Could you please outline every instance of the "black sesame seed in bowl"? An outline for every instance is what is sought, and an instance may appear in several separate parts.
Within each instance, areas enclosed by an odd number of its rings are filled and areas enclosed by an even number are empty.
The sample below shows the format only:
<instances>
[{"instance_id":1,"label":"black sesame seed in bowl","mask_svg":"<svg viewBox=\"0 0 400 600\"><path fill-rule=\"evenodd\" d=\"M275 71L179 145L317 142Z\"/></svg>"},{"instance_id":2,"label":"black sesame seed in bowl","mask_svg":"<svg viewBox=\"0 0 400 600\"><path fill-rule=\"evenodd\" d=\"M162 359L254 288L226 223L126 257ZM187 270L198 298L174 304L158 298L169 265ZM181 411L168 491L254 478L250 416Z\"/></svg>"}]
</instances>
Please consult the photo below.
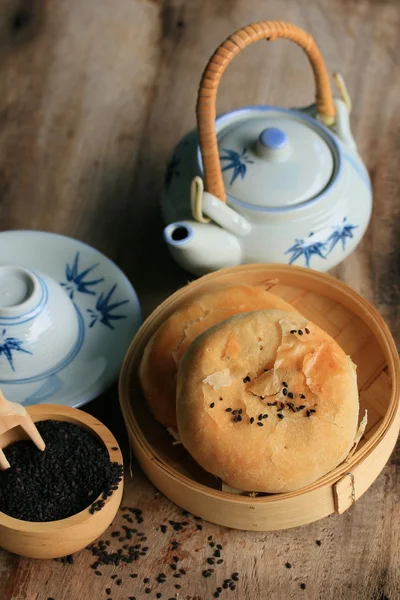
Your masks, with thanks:
<instances>
[{"instance_id":1,"label":"black sesame seed in bowl","mask_svg":"<svg viewBox=\"0 0 400 600\"><path fill-rule=\"evenodd\" d=\"M95 418L79 410L64 406L43 404L29 407L28 411L36 424L46 444L45 450L41 453L29 440L16 442L3 449L13 467L0 473L0 546L14 553L34 558L55 558L73 554L89 544L103 533L112 521L120 505L123 488L123 475L122 456L117 442L109 430Z\"/></svg>"}]
</instances>

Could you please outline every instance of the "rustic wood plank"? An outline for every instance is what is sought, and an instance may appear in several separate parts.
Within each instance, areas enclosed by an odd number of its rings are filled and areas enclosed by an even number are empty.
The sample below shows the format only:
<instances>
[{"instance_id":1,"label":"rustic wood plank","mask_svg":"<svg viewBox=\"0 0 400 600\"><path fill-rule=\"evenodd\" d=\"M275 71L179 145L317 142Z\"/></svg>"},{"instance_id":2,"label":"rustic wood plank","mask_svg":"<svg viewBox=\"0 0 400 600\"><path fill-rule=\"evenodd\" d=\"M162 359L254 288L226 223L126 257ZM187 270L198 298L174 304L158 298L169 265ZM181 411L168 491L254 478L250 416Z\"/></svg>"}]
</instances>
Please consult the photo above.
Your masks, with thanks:
<instances>
[{"instance_id":1,"label":"rustic wood plank","mask_svg":"<svg viewBox=\"0 0 400 600\"><path fill-rule=\"evenodd\" d=\"M353 100L352 129L372 176L375 196L374 214L368 232L356 252L334 273L375 304L400 342L400 196L398 124L400 106L399 45L400 8L397 0L330 0L231 0L116 0L78 1L3 0L0 14L0 228L39 228L72 235L92 244L118 262L131 278L140 295L145 315L187 279L169 257L162 242L158 200L167 156L182 134L194 125L194 104L199 77L212 50L234 29L254 20L268 18L292 21L310 31L320 45L330 69L342 71ZM53 561L35 562L0 552L0 599L5 600L76 600L107 597L105 588L111 586L113 600L153 598L162 587L163 598L209 599L223 580L236 570L242 572L236 591L223 593L233 599L261 598L323 600L397 600L400 596L400 526L396 504L400 491L399 448L373 486L344 516L335 515L306 527L266 535L228 530L205 523L199 532L192 523L184 532L162 534L155 529L169 519L184 520L179 510L157 493L136 467L125 493L125 503L143 509L150 553L135 566L116 569L123 581L119 587L110 578L114 568L104 567L103 577L97 577L89 567L93 560L87 549L78 554L72 567ZM218 98L219 111L251 103L306 104L312 100L312 77L304 57L293 45L280 41L273 44L258 44L240 55L225 75ZM124 432L115 389L87 407L124 439ZM224 562L208 580L199 575L210 550L206 543L209 534L224 546ZM188 573L179 581L183 589L177 590L171 577L169 540L175 538L183 542L177 553ZM161 570L168 574L167 583L154 589L154 578ZM339 328L347 315L334 315L331 321ZM151 594L146 595L143 577L151 577ZM128 578L128 572L138 572L138 579ZM123 522L121 511L115 527Z\"/></svg>"}]
</instances>

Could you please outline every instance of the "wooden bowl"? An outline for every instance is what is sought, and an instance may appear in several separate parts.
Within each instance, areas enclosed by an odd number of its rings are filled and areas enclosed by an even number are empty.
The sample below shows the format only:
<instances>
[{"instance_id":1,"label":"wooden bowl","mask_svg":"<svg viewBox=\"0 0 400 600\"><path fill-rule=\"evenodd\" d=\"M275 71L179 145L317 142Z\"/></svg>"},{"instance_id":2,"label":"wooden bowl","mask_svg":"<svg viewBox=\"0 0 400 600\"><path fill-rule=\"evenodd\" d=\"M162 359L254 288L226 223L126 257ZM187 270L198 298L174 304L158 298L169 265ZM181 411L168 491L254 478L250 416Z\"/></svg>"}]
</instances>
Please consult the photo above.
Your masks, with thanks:
<instances>
[{"instance_id":1,"label":"wooden bowl","mask_svg":"<svg viewBox=\"0 0 400 600\"><path fill-rule=\"evenodd\" d=\"M0 512L0 546L13 553L32 558L40 558L45 559L62 557L76 552L82 549L101 535L107 528L115 517L122 499L123 485L123 479L112 495L105 500L105 506L100 510L91 515L88 508L68 518L49 522L30 522L17 519ZM110 431L99 421L92 416L80 410L57 405L42 404L29 407L28 411L34 422L51 419L74 423L87 430L103 443L109 454L111 461L123 464L121 451L116 440ZM22 438L18 431L12 430L7 444Z\"/></svg>"},{"instance_id":2,"label":"wooden bowl","mask_svg":"<svg viewBox=\"0 0 400 600\"><path fill-rule=\"evenodd\" d=\"M344 284L328 275L293 266L256 264L236 267L216 272L196 280L167 299L146 320L132 342L125 359L120 378L120 401L131 443L141 466L154 485L179 506L209 521L237 529L267 531L294 527L315 521L336 511L342 513L367 490L384 466L392 451L399 431L400 421L400 372L399 359L393 339L384 321L369 303ZM181 445L173 445L172 437L152 416L148 410L139 384L138 367L146 344L161 323L184 302L223 283L265 284L269 291L291 303L305 316L331 334L357 365L360 400L360 419L368 409L368 425L355 453L342 464L316 482L296 492L252 497L222 491L221 481L200 468Z\"/></svg>"}]
</instances>

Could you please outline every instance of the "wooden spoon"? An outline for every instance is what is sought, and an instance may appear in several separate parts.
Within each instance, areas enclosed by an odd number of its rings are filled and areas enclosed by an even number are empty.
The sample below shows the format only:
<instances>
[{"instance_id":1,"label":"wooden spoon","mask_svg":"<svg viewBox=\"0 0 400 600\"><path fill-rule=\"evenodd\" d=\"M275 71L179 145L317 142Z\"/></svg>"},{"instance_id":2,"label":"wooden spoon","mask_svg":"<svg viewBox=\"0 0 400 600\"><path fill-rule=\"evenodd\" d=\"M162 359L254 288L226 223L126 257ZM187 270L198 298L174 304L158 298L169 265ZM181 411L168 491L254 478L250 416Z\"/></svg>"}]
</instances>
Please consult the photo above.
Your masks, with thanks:
<instances>
[{"instance_id":1,"label":"wooden spoon","mask_svg":"<svg viewBox=\"0 0 400 600\"><path fill-rule=\"evenodd\" d=\"M37 447L42 452L45 448L45 443L29 414L24 407L20 404L8 401L4 396L0 389L0 470L5 470L11 467L2 449L12 441L16 441L24 438L20 435L16 438L14 430L14 435L10 436L10 432L19 426Z\"/></svg>"}]
</instances>

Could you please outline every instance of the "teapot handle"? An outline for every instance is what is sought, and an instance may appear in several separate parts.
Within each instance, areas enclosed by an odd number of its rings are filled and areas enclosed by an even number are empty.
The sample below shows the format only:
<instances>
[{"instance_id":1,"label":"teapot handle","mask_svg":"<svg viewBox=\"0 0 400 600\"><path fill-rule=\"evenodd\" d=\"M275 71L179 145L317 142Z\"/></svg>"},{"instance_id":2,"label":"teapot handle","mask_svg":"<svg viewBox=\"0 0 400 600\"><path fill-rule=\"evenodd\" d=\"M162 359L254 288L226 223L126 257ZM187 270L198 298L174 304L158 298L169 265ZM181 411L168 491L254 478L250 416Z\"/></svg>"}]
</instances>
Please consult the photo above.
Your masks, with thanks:
<instances>
[{"instance_id":1,"label":"teapot handle","mask_svg":"<svg viewBox=\"0 0 400 600\"><path fill-rule=\"evenodd\" d=\"M273 41L278 38L285 38L296 42L306 53L313 69L316 87L316 104L318 117L326 125L331 126L335 121L335 108L327 69L321 54L312 37L302 29L289 23L278 21L261 21L238 30L227 38L217 49L210 59L203 73L199 88L196 109L197 127L204 171L205 189L222 201L226 202L226 195L221 170L215 125L216 113L216 98L218 86L222 76L229 64L240 51L254 42L263 39Z\"/></svg>"}]
</instances>

